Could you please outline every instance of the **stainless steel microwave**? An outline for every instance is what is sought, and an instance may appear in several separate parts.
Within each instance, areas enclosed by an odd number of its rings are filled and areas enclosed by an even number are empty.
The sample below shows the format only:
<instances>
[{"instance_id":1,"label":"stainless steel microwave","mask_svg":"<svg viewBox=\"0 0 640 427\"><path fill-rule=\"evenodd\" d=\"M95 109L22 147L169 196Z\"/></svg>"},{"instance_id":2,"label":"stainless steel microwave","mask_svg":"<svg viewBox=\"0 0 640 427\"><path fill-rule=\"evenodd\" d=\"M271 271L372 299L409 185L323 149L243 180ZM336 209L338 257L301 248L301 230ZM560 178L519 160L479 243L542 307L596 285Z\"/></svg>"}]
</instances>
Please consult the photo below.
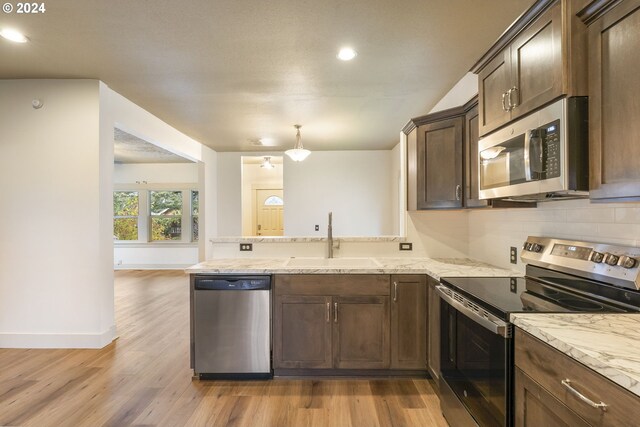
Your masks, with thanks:
<instances>
[{"instance_id":1,"label":"stainless steel microwave","mask_svg":"<svg viewBox=\"0 0 640 427\"><path fill-rule=\"evenodd\" d=\"M563 197L588 197L588 106L586 97L571 97L561 99L479 140L479 199L544 200Z\"/></svg>"}]
</instances>

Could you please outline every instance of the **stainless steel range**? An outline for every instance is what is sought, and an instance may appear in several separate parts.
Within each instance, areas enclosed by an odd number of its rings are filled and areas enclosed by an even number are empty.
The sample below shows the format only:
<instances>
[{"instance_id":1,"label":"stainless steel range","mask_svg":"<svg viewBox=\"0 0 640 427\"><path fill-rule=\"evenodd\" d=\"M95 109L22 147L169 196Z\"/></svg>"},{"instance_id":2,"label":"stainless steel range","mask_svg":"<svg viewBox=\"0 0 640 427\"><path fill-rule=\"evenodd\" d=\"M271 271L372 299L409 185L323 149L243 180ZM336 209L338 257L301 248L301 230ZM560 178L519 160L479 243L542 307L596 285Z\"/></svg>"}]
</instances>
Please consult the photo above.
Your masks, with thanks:
<instances>
[{"instance_id":1,"label":"stainless steel range","mask_svg":"<svg viewBox=\"0 0 640 427\"><path fill-rule=\"evenodd\" d=\"M510 314L520 312L589 312L594 313L640 312L640 248L537 237L529 237L523 246L521 258L527 265L525 278L443 278L437 290L441 299L441 372L440 385L442 411L451 426L513 426L513 356L512 325L509 320Z\"/></svg>"}]
</instances>

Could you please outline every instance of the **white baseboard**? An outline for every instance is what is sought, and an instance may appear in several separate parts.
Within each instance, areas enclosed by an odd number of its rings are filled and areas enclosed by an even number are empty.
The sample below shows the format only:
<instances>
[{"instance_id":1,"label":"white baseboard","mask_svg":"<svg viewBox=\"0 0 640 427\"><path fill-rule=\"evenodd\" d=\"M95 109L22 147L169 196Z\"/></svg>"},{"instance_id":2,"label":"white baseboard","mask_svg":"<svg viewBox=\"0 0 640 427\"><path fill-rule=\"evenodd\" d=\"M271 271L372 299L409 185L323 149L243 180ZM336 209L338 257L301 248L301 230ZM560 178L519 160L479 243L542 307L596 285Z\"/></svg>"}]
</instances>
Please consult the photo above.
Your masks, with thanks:
<instances>
[{"instance_id":1,"label":"white baseboard","mask_svg":"<svg viewBox=\"0 0 640 427\"><path fill-rule=\"evenodd\" d=\"M0 348L35 348L64 349L68 348L79 349L100 349L111 343L116 337L116 328L114 324L107 331L97 334L40 334L18 333L0 333Z\"/></svg>"}]
</instances>

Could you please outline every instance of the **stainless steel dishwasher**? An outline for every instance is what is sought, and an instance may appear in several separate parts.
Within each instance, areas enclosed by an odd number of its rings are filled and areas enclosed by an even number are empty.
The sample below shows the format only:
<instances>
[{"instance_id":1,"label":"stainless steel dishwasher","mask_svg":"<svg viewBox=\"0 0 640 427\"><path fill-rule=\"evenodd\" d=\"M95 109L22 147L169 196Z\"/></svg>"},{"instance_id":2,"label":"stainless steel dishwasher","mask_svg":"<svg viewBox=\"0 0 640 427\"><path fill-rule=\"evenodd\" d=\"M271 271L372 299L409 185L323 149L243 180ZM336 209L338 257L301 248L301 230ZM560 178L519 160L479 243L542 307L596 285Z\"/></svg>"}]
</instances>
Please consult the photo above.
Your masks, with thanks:
<instances>
[{"instance_id":1,"label":"stainless steel dishwasher","mask_svg":"<svg viewBox=\"0 0 640 427\"><path fill-rule=\"evenodd\" d=\"M271 378L271 306L271 276L209 275L193 275L192 279L191 330L191 360L195 375L202 379L217 378Z\"/></svg>"}]
</instances>

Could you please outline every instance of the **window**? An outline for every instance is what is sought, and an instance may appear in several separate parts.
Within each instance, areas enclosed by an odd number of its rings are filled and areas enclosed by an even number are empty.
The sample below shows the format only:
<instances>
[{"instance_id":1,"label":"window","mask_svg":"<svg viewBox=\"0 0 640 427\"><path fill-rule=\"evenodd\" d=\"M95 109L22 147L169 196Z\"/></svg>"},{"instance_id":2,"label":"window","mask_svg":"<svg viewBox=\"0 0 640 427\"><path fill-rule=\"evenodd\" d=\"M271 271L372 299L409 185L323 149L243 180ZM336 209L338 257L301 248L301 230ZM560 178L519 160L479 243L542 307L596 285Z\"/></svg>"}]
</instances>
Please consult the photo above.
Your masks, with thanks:
<instances>
[{"instance_id":1,"label":"window","mask_svg":"<svg viewBox=\"0 0 640 427\"><path fill-rule=\"evenodd\" d=\"M199 191L186 188L182 190L168 189L161 189L149 190L136 187L130 189L121 187L113 192L114 212L114 240L118 242L135 242L142 243L149 242L165 244L170 243L184 243L197 242L199 233Z\"/></svg>"},{"instance_id":2,"label":"window","mask_svg":"<svg viewBox=\"0 0 640 427\"><path fill-rule=\"evenodd\" d=\"M275 195L272 195L265 200L264 203L265 206L284 206L283 199Z\"/></svg>"},{"instance_id":3,"label":"window","mask_svg":"<svg viewBox=\"0 0 640 427\"><path fill-rule=\"evenodd\" d=\"M113 195L114 223L114 240L123 241L134 241L138 240L138 235L139 197L138 192L132 191L115 191Z\"/></svg>"},{"instance_id":4,"label":"window","mask_svg":"<svg viewBox=\"0 0 640 427\"><path fill-rule=\"evenodd\" d=\"M191 193L191 223L192 241L197 242L198 240L198 224L199 216L198 218L199 212L199 192L192 190Z\"/></svg>"},{"instance_id":5,"label":"window","mask_svg":"<svg viewBox=\"0 0 640 427\"><path fill-rule=\"evenodd\" d=\"M181 240L182 235L182 191L150 191L150 209L151 241Z\"/></svg>"}]
</instances>

